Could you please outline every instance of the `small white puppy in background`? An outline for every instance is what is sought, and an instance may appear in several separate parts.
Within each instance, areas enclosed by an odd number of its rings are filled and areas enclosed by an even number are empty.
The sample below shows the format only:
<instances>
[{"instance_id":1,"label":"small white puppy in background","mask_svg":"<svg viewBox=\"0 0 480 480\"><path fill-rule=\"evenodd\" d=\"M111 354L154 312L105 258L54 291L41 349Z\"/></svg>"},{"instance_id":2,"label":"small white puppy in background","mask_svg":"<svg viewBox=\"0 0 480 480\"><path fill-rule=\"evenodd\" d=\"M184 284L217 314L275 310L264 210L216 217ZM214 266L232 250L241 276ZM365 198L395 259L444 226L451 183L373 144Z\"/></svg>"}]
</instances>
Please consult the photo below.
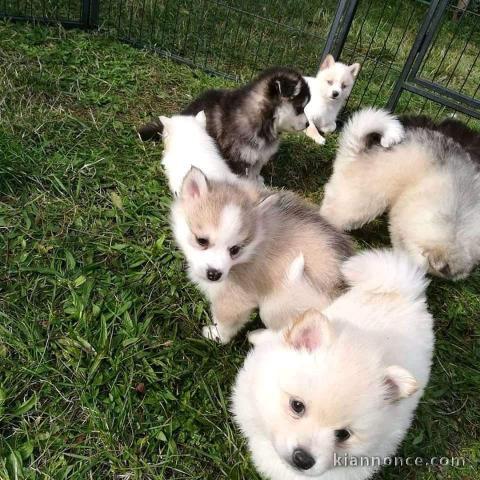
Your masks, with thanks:
<instances>
[{"instance_id":1,"label":"small white puppy in background","mask_svg":"<svg viewBox=\"0 0 480 480\"><path fill-rule=\"evenodd\" d=\"M162 161L169 184L170 189L175 196L179 194L185 177L192 167L200 168L210 180L236 182L238 178L231 170L221 155L214 140L206 131L206 114L202 111L195 116L175 115L169 118L164 116L159 117L163 127L164 151Z\"/></svg>"},{"instance_id":2,"label":"small white puppy in background","mask_svg":"<svg viewBox=\"0 0 480 480\"><path fill-rule=\"evenodd\" d=\"M378 460L394 454L410 426L414 412L428 381L434 340L432 318L427 309L425 294L427 283L423 270L415 265L406 254L386 250L364 252L346 261L342 270L349 289L321 313L311 309L295 319L290 326L280 331L264 330L255 332L249 337L254 345L237 377L233 393L233 412L237 423L247 438L254 463L261 474L272 480L301 480L308 477L323 480L363 480L371 477L379 467ZM369 461L369 465L360 466L360 462Z\"/></svg>"},{"instance_id":3,"label":"small white puppy in background","mask_svg":"<svg viewBox=\"0 0 480 480\"><path fill-rule=\"evenodd\" d=\"M346 65L340 62L335 62L333 56L329 54L322 63L316 77L304 77L308 84L310 89L311 98L309 103L305 106L305 112L309 121L309 126L304 132L316 142L322 145L325 143L325 139L320 132L325 133L330 133L336 130L336 118L348 99L360 69L360 63L355 63L351 65Z\"/></svg>"}]
</instances>

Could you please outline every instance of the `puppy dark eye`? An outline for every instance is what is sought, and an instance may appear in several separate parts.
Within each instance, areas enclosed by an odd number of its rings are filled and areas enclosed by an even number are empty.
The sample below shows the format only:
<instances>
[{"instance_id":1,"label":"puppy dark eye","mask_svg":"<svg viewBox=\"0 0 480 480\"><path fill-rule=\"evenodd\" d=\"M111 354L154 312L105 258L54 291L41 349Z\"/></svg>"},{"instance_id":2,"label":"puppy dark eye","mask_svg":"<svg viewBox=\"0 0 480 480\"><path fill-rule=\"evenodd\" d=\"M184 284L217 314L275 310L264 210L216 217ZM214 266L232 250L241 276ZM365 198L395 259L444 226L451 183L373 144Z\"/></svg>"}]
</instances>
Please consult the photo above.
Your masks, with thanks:
<instances>
[{"instance_id":1,"label":"puppy dark eye","mask_svg":"<svg viewBox=\"0 0 480 480\"><path fill-rule=\"evenodd\" d=\"M241 247L237 245L234 246L232 246L229 250L231 258L232 257L234 257L238 255L241 249Z\"/></svg>"},{"instance_id":2,"label":"puppy dark eye","mask_svg":"<svg viewBox=\"0 0 480 480\"><path fill-rule=\"evenodd\" d=\"M303 114L304 113L304 109L303 107L299 107L295 109L297 115Z\"/></svg>"},{"instance_id":3,"label":"puppy dark eye","mask_svg":"<svg viewBox=\"0 0 480 480\"><path fill-rule=\"evenodd\" d=\"M338 429L340 430L335 430L335 436L337 440L337 441L342 442L346 441L349 437L350 439L351 433L346 429Z\"/></svg>"},{"instance_id":4,"label":"puppy dark eye","mask_svg":"<svg viewBox=\"0 0 480 480\"><path fill-rule=\"evenodd\" d=\"M341 86L342 89L346 88L346 84L344 83L342 83Z\"/></svg>"},{"instance_id":5,"label":"puppy dark eye","mask_svg":"<svg viewBox=\"0 0 480 480\"><path fill-rule=\"evenodd\" d=\"M333 85L333 81L331 80L327 80L327 82L329 85Z\"/></svg>"},{"instance_id":6,"label":"puppy dark eye","mask_svg":"<svg viewBox=\"0 0 480 480\"><path fill-rule=\"evenodd\" d=\"M197 244L204 248L207 248L209 245L209 240L206 238L200 237L196 237Z\"/></svg>"},{"instance_id":7,"label":"puppy dark eye","mask_svg":"<svg viewBox=\"0 0 480 480\"><path fill-rule=\"evenodd\" d=\"M290 407L295 414L298 415L303 415L305 411L305 407L304 403L299 400L295 399L291 399L290 402Z\"/></svg>"}]
</instances>

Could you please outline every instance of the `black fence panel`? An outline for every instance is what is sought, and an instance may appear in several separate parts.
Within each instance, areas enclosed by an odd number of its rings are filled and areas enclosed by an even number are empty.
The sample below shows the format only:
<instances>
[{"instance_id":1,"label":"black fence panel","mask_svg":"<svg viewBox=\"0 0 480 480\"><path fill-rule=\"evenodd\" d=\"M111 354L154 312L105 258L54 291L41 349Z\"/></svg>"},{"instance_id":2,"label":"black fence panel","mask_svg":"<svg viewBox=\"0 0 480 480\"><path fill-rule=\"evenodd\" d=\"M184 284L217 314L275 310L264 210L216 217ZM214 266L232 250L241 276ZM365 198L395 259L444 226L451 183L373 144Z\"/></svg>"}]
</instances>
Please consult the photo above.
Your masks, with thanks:
<instances>
[{"instance_id":1,"label":"black fence panel","mask_svg":"<svg viewBox=\"0 0 480 480\"><path fill-rule=\"evenodd\" d=\"M430 7L431 18L425 21L423 38L419 33L417 50L413 51L402 72L401 78L389 103L390 107L399 100L404 105L403 109L412 108L412 98L416 109L439 117L450 111L480 119L480 58L480 6L478 2L463 0L452 2L448 0L432 0ZM441 106L432 109L434 102ZM407 101L403 101L407 96L407 92L410 94Z\"/></svg>"},{"instance_id":2,"label":"black fence panel","mask_svg":"<svg viewBox=\"0 0 480 480\"><path fill-rule=\"evenodd\" d=\"M0 18L7 18L11 20L28 21L34 21L44 23L57 23L59 22L68 27L82 27L84 23L82 16L86 4L90 4L90 0L0 0Z\"/></svg>"},{"instance_id":3,"label":"black fence panel","mask_svg":"<svg viewBox=\"0 0 480 480\"><path fill-rule=\"evenodd\" d=\"M305 1L300 9L298 0L139 0L108 0L101 2L100 10L101 28L133 44L150 47L162 54L184 62L231 78L244 80L269 65L294 65L303 70L313 72L317 67L336 8L337 1Z\"/></svg>"},{"instance_id":4,"label":"black fence panel","mask_svg":"<svg viewBox=\"0 0 480 480\"><path fill-rule=\"evenodd\" d=\"M67 26L94 28L141 48L147 48L167 57L237 81L245 81L264 68L274 65L287 65L295 67L307 74L315 74L322 57L331 52L344 63L361 62L362 69L347 106L346 113L364 105L388 106L391 110L421 112L438 117L456 113L461 116L480 118L480 0L185 0L0 0L0 17L47 22L60 22Z\"/></svg>"},{"instance_id":5,"label":"black fence panel","mask_svg":"<svg viewBox=\"0 0 480 480\"><path fill-rule=\"evenodd\" d=\"M347 105L347 110L354 110L363 105L385 106L393 92L397 81L404 65L414 44L417 33L428 9L428 5L417 0L386 0L382 1L370 0L360 0L352 2L357 5L351 23L343 40L343 48L339 48L339 59L346 63L358 62L362 64L361 72L353 90Z\"/></svg>"}]
</instances>

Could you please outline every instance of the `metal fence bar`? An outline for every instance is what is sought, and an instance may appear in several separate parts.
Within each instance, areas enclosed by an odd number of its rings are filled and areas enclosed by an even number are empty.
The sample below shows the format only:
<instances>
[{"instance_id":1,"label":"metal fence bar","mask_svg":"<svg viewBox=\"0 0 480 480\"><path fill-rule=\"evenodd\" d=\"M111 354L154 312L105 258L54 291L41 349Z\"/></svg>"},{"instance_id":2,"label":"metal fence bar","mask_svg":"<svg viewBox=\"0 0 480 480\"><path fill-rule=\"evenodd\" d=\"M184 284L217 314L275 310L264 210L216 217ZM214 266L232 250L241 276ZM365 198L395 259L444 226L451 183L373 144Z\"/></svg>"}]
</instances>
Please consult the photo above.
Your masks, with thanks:
<instances>
[{"instance_id":1,"label":"metal fence bar","mask_svg":"<svg viewBox=\"0 0 480 480\"><path fill-rule=\"evenodd\" d=\"M460 18L440 61L431 80L420 78L419 73L421 66L427 57L427 52L432 51L435 39L438 38L440 30L440 24L449 5L449 0L440 0L433 18L430 24L430 28L426 33L422 44L415 60L404 84L405 89L418 94L426 98L419 113L422 114L425 108L428 99L436 101L440 104L461 112L478 118L480 106L480 102L474 98L448 88L448 86L471 38L473 34L473 27L468 38L465 43L462 52L455 63L455 67L449 77L446 86L435 82L438 76L460 28L460 24L464 21L465 15ZM440 107L437 111L435 118L439 116L441 109Z\"/></svg>"},{"instance_id":2,"label":"metal fence bar","mask_svg":"<svg viewBox=\"0 0 480 480\"><path fill-rule=\"evenodd\" d=\"M341 29L338 36L338 42L332 54L336 60L339 58L344 48L347 38L349 32L359 3L358 0L350 0L347 10L344 17Z\"/></svg>"},{"instance_id":3,"label":"metal fence bar","mask_svg":"<svg viewBox=\"0 0 480 480\"><path fill-rule=\"evenodd\" d=\"M391 33L392 33L394 24L393 19L397 16L399 12L402 4L398 1L398 5L392 16L392 20L390 23L390 28L386 36L381 49L378 55L380 58L384 53L386 49ZM377 58L374 67L371 72L367 84L369 85L372 81L375 73L379 64L379 60ZM361 105L364 98L367 92L366 88L358 102L358 105ZM387 77L388 71L384 77L382 84L383 85ZM365 56L367 59L368 52ZM378 92L377 95L378 98ZM379 91L380 93L380 88Z\"/></svg>"},{"instance_id":4,"label":"metal fence bar","mask_svg":"<svg viewBox=\"0 0 480 480\"><path fill-rule=\"evenodd\" d=\"M409 24L413 17L415 13L415 9L412 9L408 20L403 31L401 39L398 42L393 58L396 58L404 41L407 34ZM384 77L373 102L374 106L376 104L380 94L384 86L388 76L393 66L393 61L391 61L386 72L385 73ZM378 60L377 63L382 64Z\"/></svg>"},{"instance_id":5,"label":"metal fence bar","mask_svg":"<svg viewBox=\"0 0 480 480\"><path fill-rule=\"evenodd\" d=\"M425 41L426 35L430 27L432 21L436 14L438 13L437 8L441 0L432 0L431 2L420 29L417 35L412 48L403 68L399 78L396 83L393 91L387 103L387 107L390 111L394 111L411 70L413 64L421 47Z\"/></svg>"},{"instance_id":6,"label":"metal fence bar","mask_svg":"<svg viewBox=\"0 0 480 480\"><path fill-rule=\"evenodd\" d=\"M423 87L438 93L440 93L449 98L460 103L469 103L476 107L480 109L480 100L471 97L461 93L455 91L447 87L440 86L434 82L425 79L415 78L411 82L407 82L414 84L419 87Z\"/></svg>"},{"instance_id":7,"label":"metal fence bar","mask_svg":"<svg viewBox=\"0 0 480 480\"><path fill-rule=\"evenodd\" d=\"M54 0L0 0L0 18L49 24L61 24L68 28L76 27L85 29L100 28L113 34L119 40L141 48L147 47L162 56L238 82L256 74L257 70L273 65L290 64L307 73L318 66L318 51L322 62L328 53L345 62L363 62L362 75L358 80L347 105L350 110L362 105L385 105L393 111L404 94L400 107L408 109L411 101L416 112L426 109L430 115L439 115L449 108L479 119L480 100L476 99L478 89L471 95L480 82L477 67L480 56L480 38L475 20L480 15L476 6L462 12L461 18L448 18L448 13L456 8L452 0L339 0L335 1L305 0L304 8L296 8L294 1L174 0L103 0L74 0L58 2ZM440 105L437 111L432 102Z\"/></svg>"},{"instance_id":8,"label":"metal fence bar","mask_svg":"<svg viewBox=\"0 0 480 480\"><path fill-rule=\"evenodd\" d=\"M426 31L416 57L410 72L409 77L413 77L416 76L429 48L433 43L435 37L439 30L440 23L447 8L450 0L439 0L431 3L436 3L436 10L432 19L429 23L428 28ZM434 76L436 76L445 58L447 53L451 46L451 42L450 42L440 64L438 66ZM458 32L458 25L456 30Z\"/></svg>"},{"instance_id":9,"label":"metal fence bar","mask_svg":"<svg viewBox=\"0 0 480 480\"><path fill-rule=\"evenodd\" d=\"M462 104L458 104L451 100L447 98L441 96L436 93L425 90L418 87L412 84L405 84L403 88L406 90L421 96L425 98L433 101L439 104L473 117L480 119L480 111L474 109Z\"/></svg>"},{"instance_id":10,"label":"metal fence bar","mask_svg":"<svg viewBox=\"0 0 480 480\"><path fill-rule=\"evenodd\" d=\"M463 90L466 84L466 83L472 72L474 67L478 60L480 56L480 47L479 49L473 62L472 62L468 71L461 86L460 87L459 92L460 94ZM474 98L475 98L475 94L471 96Z\"/></svg>"},{"instance_id":11,"label":"metal fence bar","mask_svg":"<svg viewBox=\"0 0 480 480\"><path fill-rule=\"evenodd\" d=\"M90 15L90 27L92 28L96 28L99 26L100 14L100 0L91 0Z\"/></svg>"},{"instance_id":12,"label":"metal fence bar","mask_svg":"<svg viewBox=\"0 0 480 480\"><path fill-rule=\"evenodd\" d=\"M198 68L198 65L192 61L181 56L151 45L150 50L159 55L165 58L171 59L179 63L187 65L193 68ZM213 69L206 67L202 69L207 73L210 74L233 81L238 81L238 77ZM141 49L145 47L143 43L130 39L126 37L120 37L119 41L126 43L133 46L133 47Z\"/></svg>"},{"instance_id":13,"label":"metal fence bar","mask_svg":"<svg viewBox=\"0 0 480 480\"><path fill-rule=\"evenodd\" d=\"M100 0L82 0L81 7L81 11L80 18L81 26L86 29L94 28L98 27L99 22L99 18Z\"/></svg>"},{"instance_id":14,"label":"metal fence bar","mask_svg":"<svg viewBox=\"0 0 480 480\"><path fill-rule=\"evenodd\" d=\"M83 27L88 28L90 21L90 0L82 0L81 11L81 23Z\"/></svg>"},{"instance_id":15,"label":"metal fence bar","mask_svg":"<svg viewBox=\"0 0 480 480\"><path fill-rule=\"evenodd\" d=\"M336 47L337 37L339 36L341 27L342 20L345 14L345 11L348 6L353 3L357 3L357 0L353 1L349 0L340 0L337 5L337 7L333 21L326 40L325 46L322 53L319 64L321 64L325 58L329 53L336 54ZM334 55L335 59L337 57Z\"/></svg>"},{"instance_id":16,"label":"metal fence bar","mask_svg":"<svg viewBox=\"0 0 480 480\"><path fill-rule=\"evenodd\" d=\"M0 13L0 19L9 20L7 21L16 22L39 23L45 25L54 26L60 23L56 20L47 18L28 15L23 16L17 15L13 15L6 13ZM74 28L80 28L84 25L79 21L73 20L63 20L61 23L63 27L67 29Z\"/></svg>"}]
</instances>

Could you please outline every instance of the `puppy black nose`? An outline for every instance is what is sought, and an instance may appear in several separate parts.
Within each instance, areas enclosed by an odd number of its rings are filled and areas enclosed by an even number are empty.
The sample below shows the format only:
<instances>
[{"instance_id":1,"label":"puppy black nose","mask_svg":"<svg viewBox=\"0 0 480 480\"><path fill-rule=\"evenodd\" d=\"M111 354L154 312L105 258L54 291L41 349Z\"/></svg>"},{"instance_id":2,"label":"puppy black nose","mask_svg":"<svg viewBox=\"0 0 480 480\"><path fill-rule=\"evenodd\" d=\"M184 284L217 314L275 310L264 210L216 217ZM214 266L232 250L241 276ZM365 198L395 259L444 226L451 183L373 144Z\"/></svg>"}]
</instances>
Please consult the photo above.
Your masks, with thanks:
<instances>
[{"instance_id":1,"label":"puppy black nose","mask_svg":"<svg viewBox=\"0 0 480 480\"><path fill-rule=\"evenodd\" d=\"M333 91L332 93L332 97L334 98L338 97L339 93L338 91Z\"/></svg>"},{"instance_id":2,"label":"puppy black nose","mask_svg":"<svg viewBox=\"0 0 480 480\"><path fill-rule=\"evenodd\" d=\"M217 281L221 278L222 274L223 273L213 268L209 268L207 271L207 276L208 280L213 281Z\"/></svg>"},{"instance_id":3,"label":"puppy black nose","mask_svg":"<svg viewBox=\"0 0 480 480\"><path fill-rule=\"evenodd\" d=\"M308 120L307 119L305 126L305 128L308 128L310 124Z\"/></svg>"},{"instance_id":4,"label":"puppy black nose","mask_svg":"<svg viewBox=\"0 0 480 480\"><path fill-rule=\"evenodd\" d=\"M314 458L307 452L304 450L299 448L293 451L292 458L293 464L298 468L304 470L308 470L314 466L315 462Z\"/></svg>"}]
</instances>

